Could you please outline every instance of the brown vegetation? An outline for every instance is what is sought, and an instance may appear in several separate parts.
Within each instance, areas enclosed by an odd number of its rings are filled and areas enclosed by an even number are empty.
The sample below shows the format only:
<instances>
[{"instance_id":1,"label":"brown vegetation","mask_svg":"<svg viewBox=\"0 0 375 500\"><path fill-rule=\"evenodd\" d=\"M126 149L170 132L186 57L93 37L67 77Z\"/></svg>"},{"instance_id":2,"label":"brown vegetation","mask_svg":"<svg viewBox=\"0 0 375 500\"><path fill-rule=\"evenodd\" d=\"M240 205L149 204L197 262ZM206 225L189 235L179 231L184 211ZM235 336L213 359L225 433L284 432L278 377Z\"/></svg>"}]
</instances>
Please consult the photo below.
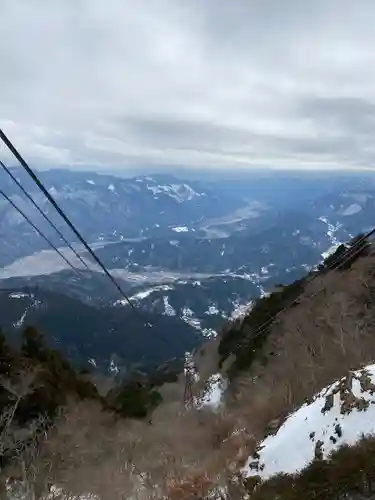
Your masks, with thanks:
<instances>
[{"instance_id":1,"label":"brown vegetation","mask_svg":"<svg viewBox=\"0 0 375 500\"><path fill-rule=\"evenodd\" d=\"M16 460L4 470L4 477L11 475L17 479L16 484L19 491L33 492L29 499L41 500L52 485L60 488L69 498L86 493L96 494L101 500L122 500L126 498L178 498L182 499L201 498L212 488L225 485L238 468L238 463L249 455L250 440L244 433L232 434L237 424L227 415L208 411L186 410L180 401L160 406L154 413L151 426L146 420L122 419L112 413L103 410L98 401L72 401L66 406L44 438L33 442L29 450L33 452L29 476L23 477L23 461ZM193 491L198 497L190 496Z\"/></svg>"},{"instance_id":2,"label":"brown vegetation","mask_svg":"<svg viewBox=\"0 0 375 500\"><path fill-rule=\"evenodd\" d=\"M281 500L330 500L348 499L353 500L375 499L375 441L373 437L363 438L357 445L351 447L345 446L335 452L326 460L317 460L299 474L293 475L279 475L269 480L252 490L249 483L249 488L252 500L273 500L277 498Z\"/></svg>"},{"instance_id":3,"label":"brown vegetation","mask_svg":"<svg viewBox=\"0 0 375 500\"><path fill-rule=\"evenodd\" d=\"M55 418L54 426L42 435L35 430L36 440L32 440L28 458L18 458L2 472L18 477L27 487L32 499L39 500L52 484L58 486L69 496L90 492L105 500L167 498L183 500L202 499L211 490L226 486L230 489L231 499L241 498L243 491L233 478L265 432L274 432L287 414L299 406L321 389L345 374L349 369L356 369L375 360L375 344L372 338L375 321L375 303L374 254L356 261L346 272L333 271L302 285L298 282L291 295L302 289L297 305L280 313L269 329L258 350L242 360L252 362L246 370L234 372L226 399L227 407L219 411L188 409L183 404L183 376L159 389L164 401L157 407L152 406L152 416L141 419L132 418L103 404L102 397L79 400L73 397L66 400ZM201 376L201 383L218 369L220 338L204 346L203 351L195 356ZM130 389L125 385L120 392L122 408L125 404L143 403L144 392ZM261 492L274 491L273 483L283 492L290 489L290 478L278 478L276 482L269 482L267 488L257 490L259 499L273 496L260 496ZM224 371L236 357L230 349L221 367ZM267 308L263 304L257 311L259 317L267 313ZM241 326L235 331L236 341L241 342ZM284 302L279 292L276 299L277 307ZM17 390L18 404L22 401L21 391ZM272 299L263 303L276 307ZM200 391L201 385L197 384L194 391ZM69 375L68 381L78 382ZM25 463L29 472L25 475Z\"/></svg>"},{"instance_id":4,"label":"brown vegetation","mask_svg":"<svg viewBox=\"0 0 375 500\"><path fill-rule=\"evenodd\" d=\"M3 471L0 467L0 499L6 498L6 480L8 476L17 478L17 491L26 498L34 499L39 494L45 493L43 477L43 485L39 482L37 466L40 445L47 435L47 419L41 415L23 425L19 425L16 420L17 411L27 396L33 393L37 387L38 371L35 367L25 366L21 371L13 373L11 378L0 378L0 386L8 394L9 402L0 415L0 465L7 464Z\"/></svg>"},{"instance_id":5,"label":"brown vegetation","mask_svg":"<svg viewBox=\"0 0 375 500\"><path fill-rule=\"evenodd\" d=\"M270 327L270 333L250 369L241 373L233 380L228 398L234 414L241 414L247 421L249 430L261 439L269 422L273 419L283 417L302 404L325 386L341 377L350 369L356 369L375 360L375 344L373 340L373 331L375 323L375 281L373 268L375 264L375 259L373 255L358 260L351 268L343 273L333 271L313 281L307 285L296 306L282 312Z\"/></svg>"}]
</instances>

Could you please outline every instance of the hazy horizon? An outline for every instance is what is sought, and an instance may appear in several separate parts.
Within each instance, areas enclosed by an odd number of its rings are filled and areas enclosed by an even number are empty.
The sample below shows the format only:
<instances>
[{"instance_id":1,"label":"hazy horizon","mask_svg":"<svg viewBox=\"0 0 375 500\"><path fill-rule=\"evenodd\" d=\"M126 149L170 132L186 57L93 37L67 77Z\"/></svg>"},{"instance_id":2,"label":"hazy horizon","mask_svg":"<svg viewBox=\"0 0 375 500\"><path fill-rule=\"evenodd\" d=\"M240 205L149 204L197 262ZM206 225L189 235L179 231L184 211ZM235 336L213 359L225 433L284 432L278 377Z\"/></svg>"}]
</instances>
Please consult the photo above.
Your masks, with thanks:
<instances>
[{"instance_id":1,"label":"hazy horizon","mask_svg":"<svg viewBox=\"0 0 375 500\"><path fill-rule=\"evenodd\" d=\"M98 169L93 166L87 166L83 168L76 166L72 168L63 165L38 167L33 168L35 172L47 172L70 171L74 173L85 175L106 175L120 178L124 178L168 176L172 176L182 180L193 181L222 181L227 180L236 181L267 178L289 178L293 179L314 178L326 178L333 177L342 178L354 176L361 177L374 174L372 169L336 169L332 170L324 169L288 169L254 168L246 170L224 169L191 169L187 168L165 169L156 170L151 168L135 169ZM23 168L18 165L13 164L10 169Z\"/></svg>"}]
</instances>

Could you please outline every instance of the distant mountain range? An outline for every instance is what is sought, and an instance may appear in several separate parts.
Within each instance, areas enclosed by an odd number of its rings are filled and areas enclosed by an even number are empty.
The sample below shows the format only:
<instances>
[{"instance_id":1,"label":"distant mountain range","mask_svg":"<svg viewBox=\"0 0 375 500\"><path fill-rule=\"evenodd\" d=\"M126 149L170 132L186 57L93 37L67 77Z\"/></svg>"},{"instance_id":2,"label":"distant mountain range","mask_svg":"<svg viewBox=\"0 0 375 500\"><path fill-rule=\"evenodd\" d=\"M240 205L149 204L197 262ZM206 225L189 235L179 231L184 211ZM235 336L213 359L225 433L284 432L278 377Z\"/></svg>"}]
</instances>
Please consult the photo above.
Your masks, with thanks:
<instances>
[{"instance_id":1,"label":"distant mountain range","mask_svg":"<svg viewBox=\"0 0 375 500\"><path fill-rule=\"evenodd\" d=\"M123 179L105 175L76 173L63 170L53 170L40 173L41 180L54 198L68 214L85 238L91 242L101 242L120 241L125 238L138 238L167 233L173 235L173 227L187 225L192 228L198 228L201 219L222 216L244 205L244 200L197 182L187 183L172 176L159 175L156 179L149 177ZM1 235L6 244L0 255L0 265L5 265L15 260L47 247L46 245L14 209L4 200L0 200L0 221ZM40 227L44 227L55 242L59 240L43 219L5 172L0 171L0 184L13 201ZM75 241L75 237L56 214L53 208L21 169L14 169L13 173L22 183L37 202L63 232L69 241ZM20 245L20 234L25 238L25 242Z\"/></svg>"},{"instance_id":2,"label":"distant mountain range","mask_svg":"<svg viewBox=\"0 0 375 500\"><path fill-rule=\"evenodd\" d=\"M5 201L0 200L0 236L2 243L0 254L0 288L8 290L0 296L1 324L5 329L18 332L23 325L34 323L53 335L53 342L61 343L69 356L82 364L96 357L98 366L110 366L111 356L117 354L126 364L139 361L145 365L151 365L184 353L220 328L230 316L238 314L250 301L272 289L276 284L292 282L318 263L329 249L372 227L375 222L375 182L368 175L324 176L295 175L255 176L248 180L207 182L187 181L168 175L161 175L123 179L112 176L59 170L40 172L42 180L118 281L145 318L154 319L157 326L154 332L144 334L143 324L86 252L75 243L77 251L85 258L91 270L86 271L67 249L61 249L80 271L74 274L59 256L47 249L44 242ZM0 172L0 181L8 195L59 245L59 240L4 174ZM36 200L59 226L69 241L74 242L73 237L18 168L15 173ZM41 308L31 306L40 302L46 305Z\"/></svg>"}]
</instances>

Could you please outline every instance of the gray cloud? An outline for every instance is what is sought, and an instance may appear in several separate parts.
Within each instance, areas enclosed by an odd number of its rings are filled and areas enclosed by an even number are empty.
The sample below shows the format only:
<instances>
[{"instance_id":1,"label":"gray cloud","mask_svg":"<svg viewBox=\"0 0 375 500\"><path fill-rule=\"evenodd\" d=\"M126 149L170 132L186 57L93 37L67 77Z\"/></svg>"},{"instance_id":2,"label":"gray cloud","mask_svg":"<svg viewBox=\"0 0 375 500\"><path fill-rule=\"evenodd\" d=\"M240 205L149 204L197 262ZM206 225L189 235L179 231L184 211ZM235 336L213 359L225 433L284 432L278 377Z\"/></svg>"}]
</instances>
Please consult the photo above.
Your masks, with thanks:
<instances>
[{"instance_id":1,"label":"gray cloud","mask_svg":"<svg viewBox=\"0 0 375 500\"><path fill-rule=\"evenodd\" d=\"M313 2L290 0L188 0L136 0L65 0L29 2L25 0L2 0L0 4L0 30L3 42L0 47L0 124L27 158L37 165L95 166L99 169L124 169L133 167L178 165L186 167L235 168L267 167L278 168L372 168L375 164L375 150L372 143L375 121L375 3L371 0L362 0L360 6L351 0L317 0ZM2 158L8 160L7 152L1 151Z\"/></svg>"}]
</instances>

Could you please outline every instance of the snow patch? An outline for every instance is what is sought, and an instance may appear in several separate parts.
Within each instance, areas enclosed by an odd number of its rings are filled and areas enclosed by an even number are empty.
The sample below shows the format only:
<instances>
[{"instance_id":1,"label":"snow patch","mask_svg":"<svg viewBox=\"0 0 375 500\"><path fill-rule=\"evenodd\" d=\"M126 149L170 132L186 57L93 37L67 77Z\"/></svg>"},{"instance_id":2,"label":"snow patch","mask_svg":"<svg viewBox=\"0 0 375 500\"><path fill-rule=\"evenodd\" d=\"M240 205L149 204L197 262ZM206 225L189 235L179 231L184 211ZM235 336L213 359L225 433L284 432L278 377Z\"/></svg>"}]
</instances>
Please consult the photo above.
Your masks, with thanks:
<instances>
[{"instance_id":1,"label":"snow patch","mask_svg":"<svg viewBox=\"0 0 375 500\"><path fill-rule=\"evenodd\" d=\"M322 216L317 220L319 220L327 225L327 231L326 233L331 242L332 245L340 244L339 240L337 238L335 233L342 227L342 224L336 223L338 224L331 224L327 218L328 217Z\"/></svg>"},{"instance_id":2,"label":"snow patch","mask_svg":"<svg viewBox=\"0 0 375 500\"><path fill-rule=\"evenodd\" d=\"M89 179L85 181L87 182L87 183L91 185L95 185L95 182L92 180Z\"/></svg>"},{"instance_id":3,"label":"snow patch","mask_svg":"<svg viewBox=\"0 0 375 500\"><path fill-rule=\"evenodd\" d=\"M240 304L239 301L233 301L232 303L234 307L233 311L231 313L230 317L233 321L234 320L238 318L241 318L250 313L255 304L255 301L251 301L247 303L243 304Z\"/></svg>"},{"instance_id":4,"label":"snow patch","mask_svg":"<svg viewBox=\"0 0 375 500\"><path fill-rule=\"evenodd\" d=\"M194 328L198 330L201 330L201 324L199 319L195 317L195 313L189 308L185 306L182 310L182 314L181 319Z\"/></svg>"},{"instance_id":5,"label":"snow patch","mask_svg":"<svg viewBox=\"0 0 375 500\"><path fill-rule=\"evenodd\" d=\"M201 331L202 336L208 339L214 338L217 336L217 332L210 328L201 328L201 322L195 315L195 314L189 307L185 306L182 311L181 319L191 326L197 330ZM218 314L220 312L217 310Z\"/></svg>"},{"instance_id":6,"label":"snow patch","mask_svg":"<svg viewBox=\"0 0 375 500\"><path fill-rule=\"evenodd\" d=\"M217 315L221 313L215 304L212 305L211 304L206 312L205 310L205 314L208 315Z\"/></svg>"},{"instance_id":7,"label":"snow patch","mask_svg":"<svg viewBox=\"0 0 375 500\"><path fill-rule=\"evenodd\" d=\"M9 293L9 298L13 299L17 299L31 297L33 298L35 296L32 294L30 294L18 292L14 292L10 294Z\"/></svg>"},{"instance_id":8,"label":"snow patch","mask_svg":"<svg viewBox=\"0 0 375 500\"><path fill-rule=\"evenodd\" d=\"M180 243L178 240L170 240L169 243L170 245L178 247Z\"/></svg>"},{"instance_id":9,"label":"snow patch","mask_svg":"<svg viewBox=\"0 0 375 500\"><path fill-rule=\"evenodd\" d=\"M172 228L172 230L179 233L182 232L189 232L189 229L185 226L180 226Z\"/></svg>"},{"instance_id":10,"label":"snow patch","mask_svg":"<svg viewBox=\"0 0 375 500\"><path fill-rule=\"evenodd\" d=\"M176 311L175 310L169 303L169 301L168 296L163 296L163 300L165 311L163 314L169 316L174 316L176 315Z\"/></svg>"},{"instance_id":11,"label":"snow patch","mask_svg":"<svg viewBox=\"0 0 375 500\"><path fill-rule=\"evenodd\" d=\"M176 200L179 203L192 200L195 196L201 196L201 194L195 192L191 187L186 184L173 184L169 185L162 185L154 186L146 185L147 189L151 191L154 196L161 193L165 194Z\"/></svg>"},{"instance_id":12,"label":"snow patch","mask_svg":"<svg viewBox=\"0 0 375 500\"><path fill-rule=\"evenodd\" d=\"M260 284L258 287L260 291L260 298L270 297L270 293L265 291L265 290Z\"/></svg>"},{"instance_id":13,"label":"snow patch","mask_svg":"<svg viewBox=\"0 0 375 500\"><path fill-rule=\"evenodd\" d=\"M216 338L218 334L217 331L214 330L209 328L205 328L201 330L201 332L202 336L208 339L211 339Z\"/></svg>"},{"instance_id":14,"label":"snow patch","mask_svg":"<svg viewBox=\"0 0 375 500\"><path fill-rule=\"evenodd\" d=\"M192 317L194 316L194 312L188 307L184 307L182 311L184 317Z\"/></svg>"},{"instance_id":15,"label":"snow patch","mask_svg":"<svg viewBox=\"0 0 375 500\"><path fill-rule=\"evenodd\" d=\"M108 190L112 192L115 192L115 186L113 184L109 184L108 186Z\"/></svg>"},{"instance_id":16,"label":"snow patch","mask_svg":"<svg viewBox=\"0 0 375 500\"><path fill-rule=\"evenodd\" d=\"M329 249L322 253L321 255L324 260L328 258L331 255L335 253L338 248L341 244L342 243L337 243L335 244L330 246Z\"/></svg>"},{"instance_id":17,"label":"snow patch","mask_svg":"<svg viewBox=\"0 0 375 500\"><path fill-rule=\"evenodd\" d=\"M213 410L218 409L221 405L223 397L224 392L227 386L227 382L221 373L216 373L209 377L206 384L206 387L203 393L200 397L195 398L194 404L197 408L201 408L204 406L210 406Z\"/></svg>"},{"instance_id":18,"label":"snow patch","mask_svg":"<svg viewBox=\"0 0 375 500\"><path fill-rule=\"evenodd\" d=\"M173 197L180 203L184 201L189 201L193 199L194 197L198 197L201 196L200 194L195 192L191 187L186 184L172 184L171 183L170 188L174 194L169 194Z\"/></svg>"},{"instance_id":19,"label":"snow patch","mask_svg":"<svg viewBox=\"0 0 375 500\"><path fill-rule=\"evenodd\" d=\"M120 371L119 367L117 366L113 360L111 360L109 366L108 370L112 373L118 374Z\"/></svg>"},{"instance_id":20,"label":"snow patch","mask_svg":"<svg viewBox=\"0 0 375 500\"><path fill-rule=\"evenodd\" d=\"M13 327L16 328L20 328L24 323L28 310L28 307L24 312L21 317L17 322L13 323Z\"/></svg>"},{"instance_id":21,"label":"snow patch","mask_svg":"<svg viewBox=\"0 0 375 500\"><path fill-rule=\"evenodd\" d=\"M148 289L140 291L130 296L129 299L131 302L134 301L138 301L146 298L153 293L159 291L164 291L173 290L173 287L172 287L168 285L157 285L159 286L152 287ZM113 303L114 307L120 305L125 306L129 305L128 301L125 299L120 299Z\"/></svg>"},{"instance_id":22,"label":"snow patch","mask_svg":"<svg viewBox=\"0 0 375 500\"><path fill-rule=\"evenodd\" d=\"M350 216L360 212L361 210L362 212L362 207L358 204L356 203L351 205L341 212L341 215L344 216Z\"/></svg>"}]
</instances>

